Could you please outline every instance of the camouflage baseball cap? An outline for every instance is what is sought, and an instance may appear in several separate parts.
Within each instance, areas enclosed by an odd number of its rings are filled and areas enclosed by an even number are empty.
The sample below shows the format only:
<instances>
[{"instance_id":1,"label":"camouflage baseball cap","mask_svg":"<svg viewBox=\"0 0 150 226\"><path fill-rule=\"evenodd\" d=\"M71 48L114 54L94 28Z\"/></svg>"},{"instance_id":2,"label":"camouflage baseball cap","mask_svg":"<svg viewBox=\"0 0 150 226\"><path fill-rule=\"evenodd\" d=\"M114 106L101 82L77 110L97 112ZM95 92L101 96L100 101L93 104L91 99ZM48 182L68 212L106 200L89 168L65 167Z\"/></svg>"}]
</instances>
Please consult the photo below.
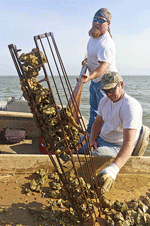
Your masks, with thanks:
<instances>
[{"instance_id":1,"label":"camouflage baseball cap","mask_svg":"<svg viewBox=\"0 0 150 226\"><path fill-rule=\"evenodd\" d=\"M111 16L112 18L111 12L106 8L102 8L100 9L96 12L94 16L98 16L103 17L106 19L108 19L106 20L110 22L111 20Z\"/></svg>"},{"instance_id":2,"label":"camouflage baseball cap","mask_svg":"<svg viewBox=\"0 0 150 226\"><path fill-rule=\"evenodd\" d=\"M120 74L116 72L107 72L109 73L105 73L102 77L101 81L101 85L99 89L109 89L114 88L115 85L123 81L123 80Z\"/></svg>"}]
</instances>

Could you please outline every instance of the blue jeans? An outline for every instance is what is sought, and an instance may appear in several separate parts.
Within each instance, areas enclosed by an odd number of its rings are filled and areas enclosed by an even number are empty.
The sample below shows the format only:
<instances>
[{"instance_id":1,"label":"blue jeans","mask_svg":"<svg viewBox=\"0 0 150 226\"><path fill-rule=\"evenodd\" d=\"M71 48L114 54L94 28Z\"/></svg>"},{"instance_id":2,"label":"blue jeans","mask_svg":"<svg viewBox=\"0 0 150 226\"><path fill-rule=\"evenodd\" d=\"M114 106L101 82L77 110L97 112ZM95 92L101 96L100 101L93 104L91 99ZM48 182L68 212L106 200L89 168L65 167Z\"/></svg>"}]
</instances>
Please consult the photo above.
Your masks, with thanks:
<instances>
[{"instance_id":1,"label":"blue jeans","mask_svg":"<svg viewBox=\"0 0 150 226\"><path fill-rule=\"evenodd\" d=\"M100 99L104 96L100 90L98 90L101 85L101 81L100 81L96 83L95 84L92 80L91 82L89 90L90 94L90 115L89 122L87 126L87 129L88 133L91 133L91 129L94 121L95 121L96 115L97 117L98 106Z\"/></svg>"},{"instance_id":2,"label":"blue jeans","mask_svg":"<svg viewBox=\"0 0 150 226\"><path fill-rule=\"evenodd\" d=\"M102 138L99 136L96 141L97 143L97 149L95 149L92 153L93 156L108 156L113 157L117 156L118 152L119 153L121 146L117 145L113 143L110 143L106 141ZM87 143L86 142L84 146L85 152L84 152L83 148L80 148L78 151L79 154L84 154L86 152L88 155ZM81 137L81 139L85 138L83 137L85 136ZM89 137L90 139L90 134Z\"/></svg>"}]
</instances>

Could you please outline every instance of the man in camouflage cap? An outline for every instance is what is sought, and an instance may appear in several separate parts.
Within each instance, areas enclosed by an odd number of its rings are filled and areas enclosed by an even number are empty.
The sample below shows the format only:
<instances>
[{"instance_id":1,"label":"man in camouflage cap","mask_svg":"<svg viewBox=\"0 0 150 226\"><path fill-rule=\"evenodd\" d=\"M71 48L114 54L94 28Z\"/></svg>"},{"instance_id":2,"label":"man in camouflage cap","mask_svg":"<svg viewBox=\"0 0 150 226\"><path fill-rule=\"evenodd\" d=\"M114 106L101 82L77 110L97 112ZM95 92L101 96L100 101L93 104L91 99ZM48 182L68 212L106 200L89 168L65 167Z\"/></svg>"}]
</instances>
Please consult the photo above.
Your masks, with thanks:
<instances>
[{"instance_id":1,"label":"man in camouflage cap","mask_svg":"<svg viewBox=\"0 0 150 226\"><path fill-rule=\"evenodd\" d=\"M123 80L120 74L116 72L109 72L105 74L104 75L101 80L101 85L99 89L109 89L113 88L113 86L123 81Z\"/></svg>"},{"instance_id":2,"label":"man in camouflage cap","mask_svg":"<svg viewBox=\"0 0 150 226\"><path fill-rule=\"evenodd\" d=\"M102 77L100 89L105 93L105 96L101 99L98 107L98 111L97 116L93 124L90 136L89 143L90 147L94 148L92 155L97 156L110 156L115 157L111 165L106 168L102 170L98 176L98 181L101 188L101 193L104 194L109 191L114 182L117 175L119 171L127 161L132 154L134 148L137 143L140 133L142 126L142 109L140 104L137 100L125 93L124 89L124 85L122 77L116 72L108 72ZM85 149L86 151L86 144Z\"/></svg>"},{"instance_id":3,"label":"man in camouflage cap","mask_svg":"<svg viewBox=\"0 0 150 226\"><path fill-rule=\"evenodd\" d=\"M95 13L93 18L92 27L89 31L89 34L90 38L88 42L87 49L87 62L89 73L89 75L85 74L82 75L83 79L83 83L85 83L89 81L91 81L90 88L90 115L89 122L87 128L87 132L90 133L91 131L92 125L96 117L98 108L98 104L100 100L103 96L102 92L97 89L100 87L101 83L101 79L104 74L109 71L117 71L115 59L115 54L116 52L115 45L112 38L110 31L110 27L111 19L112 16L110 11L106 8L101 8Z\"/></svg>"}]
</instances>

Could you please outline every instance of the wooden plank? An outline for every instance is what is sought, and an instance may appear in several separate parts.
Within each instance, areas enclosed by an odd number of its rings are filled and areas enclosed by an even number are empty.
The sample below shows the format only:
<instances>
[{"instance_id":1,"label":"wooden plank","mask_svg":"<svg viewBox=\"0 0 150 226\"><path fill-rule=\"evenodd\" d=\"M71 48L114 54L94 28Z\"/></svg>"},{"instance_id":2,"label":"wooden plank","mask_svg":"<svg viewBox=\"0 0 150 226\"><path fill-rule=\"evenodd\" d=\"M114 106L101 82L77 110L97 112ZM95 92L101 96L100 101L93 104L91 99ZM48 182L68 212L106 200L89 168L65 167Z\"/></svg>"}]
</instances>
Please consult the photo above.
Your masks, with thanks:
<instances>
[{"instance_id":1,"label":"wooden plank","mask_svg":"<svg viewBox=\"0 0 150 226\"><path fill-rule=\"evenodd\" d=\"M53 166L50 159L49 159L48 155L28 154L1 154L0 157L0 174L7 173L33 173L38 170L42 168L43 169L53 170ZM119 174L150 174L150 157L144 156L140 157L131 157L125 165L120 171ZM96 174L100 172L103 168L107 167L113 160L113 158L107 157L93 157L94 164L96 172ZM80 158L81 163L85 173L88 176L87 166L84 155L80 155L79 159L76 155L75 156L74 154L73 159L77 168L80 173L81 171L81 166L79 162ZM65 168L66 170L70 168L70 162L69 162L65 164ZM90 159L91 158L87 157L88 163L90 167Z\"/></svg>"},{"instance_id":2,"label":"wooden plank","mask_svg":"<svg viewBox=\"0 0 150 226\"><path fill-rule=\"evenodd\" d=\"M0 111L0 118L3 117L12 117L16 118L14 117L28 118L33 118L33 114L31 113L19 112L5 111Z\"/></svg>"},{"instance_id":3,"label":"wooden plank","mask_svg":"<svg viewBox=\"0 0 150 226\"><path fill-rule=\"evenodd\" d=\"M46 155L25 155L24 154L22 155L9 154L5 155L6 154L1 154L0 157L0 174L4 174L5 173L9 174L18 173L22 174L27 173L33 173L40 169L47 169L51 171L53 170L53 166L48 156Z\"/></svg>"}]
</instances>

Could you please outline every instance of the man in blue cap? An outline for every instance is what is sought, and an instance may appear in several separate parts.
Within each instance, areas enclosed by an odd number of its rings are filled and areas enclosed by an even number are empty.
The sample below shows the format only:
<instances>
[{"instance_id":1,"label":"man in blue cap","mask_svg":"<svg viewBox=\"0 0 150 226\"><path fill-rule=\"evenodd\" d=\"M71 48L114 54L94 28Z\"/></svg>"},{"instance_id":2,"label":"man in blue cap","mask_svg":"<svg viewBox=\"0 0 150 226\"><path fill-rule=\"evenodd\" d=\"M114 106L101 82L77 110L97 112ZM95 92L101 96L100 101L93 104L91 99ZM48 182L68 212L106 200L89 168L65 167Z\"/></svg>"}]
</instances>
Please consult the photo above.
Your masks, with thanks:
<instances>
[{"instance_id":1,"label":"man in blue cap","mask_svg":"<svg viewBox=\"0 0 150 226\"><path fill-rule=\"evenodd\" d=\"M116 71L117 73L117 70L115 62L115 54L116 52L114 43L110 33L110 27L109 29L111 18L111 12L106 8L101 8L95 13L92 24L92 28L90 29L89 34L90 38L87 47L87 61L89 73L89 75L84 74L82 75L83 79L83 83L85 83L91 80L90 89L90 115L89 122L87 128L87 132L90 133L91 131L92 126L97 114L98 106L100 100L103 96L102 92L99 89L99 88L101 84L101 78L106 72L111 71Z\"/></svg>"}]
</instances>

